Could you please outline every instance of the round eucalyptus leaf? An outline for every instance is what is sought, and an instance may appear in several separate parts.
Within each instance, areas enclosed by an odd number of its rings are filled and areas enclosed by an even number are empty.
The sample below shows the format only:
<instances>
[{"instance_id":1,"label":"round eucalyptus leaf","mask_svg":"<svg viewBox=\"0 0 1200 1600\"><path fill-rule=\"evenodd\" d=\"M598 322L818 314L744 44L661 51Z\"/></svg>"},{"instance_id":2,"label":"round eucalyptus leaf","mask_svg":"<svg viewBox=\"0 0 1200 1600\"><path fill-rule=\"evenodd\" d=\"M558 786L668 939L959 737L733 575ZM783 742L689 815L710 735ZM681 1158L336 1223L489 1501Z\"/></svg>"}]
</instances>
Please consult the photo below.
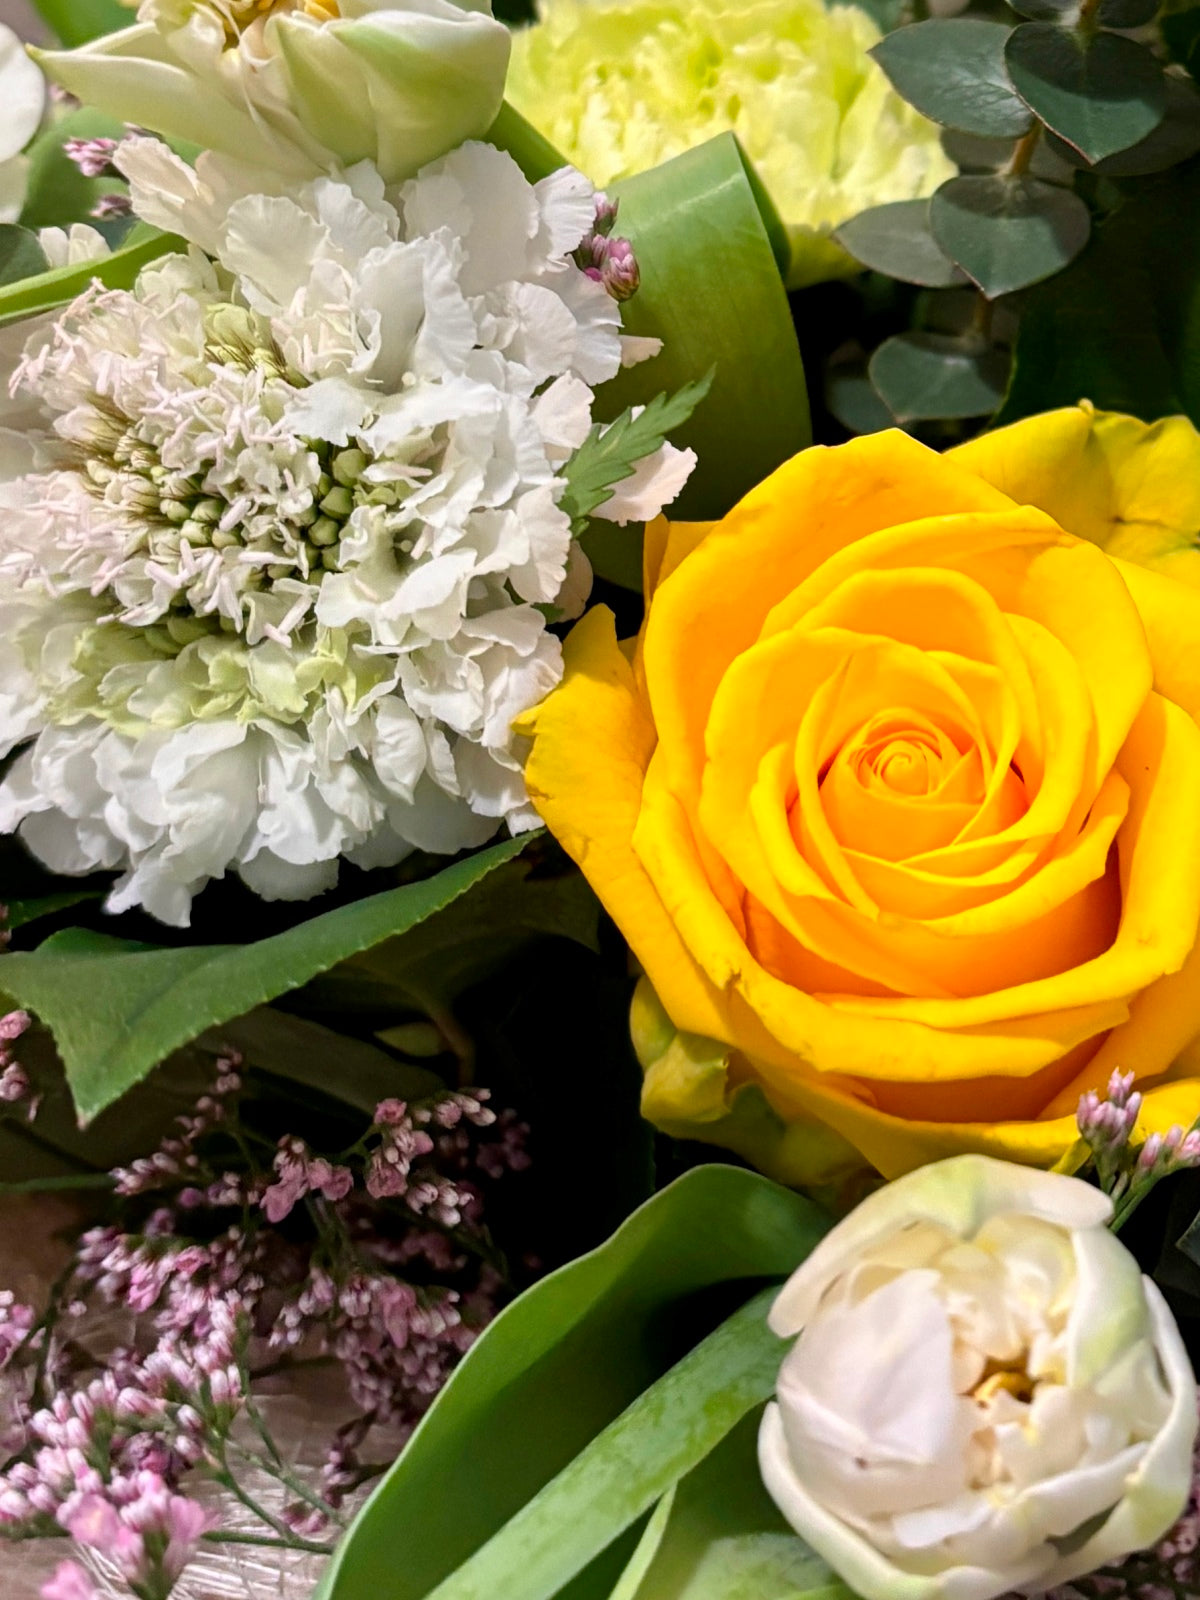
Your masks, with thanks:
<instances>
[{"instance_id":1,"label":"round eucalyptus leaf","mask_svg":"<svg viewBox=\"0 0 1200 1600\"><path fill-rule=\"evenodd\" d=\"M992 139L947 128L942 130L941 143L944 151L960 170L977 172L994 171L1008 164L1012 157L1013 147L1011 139Z\"/></svg>"},{"instance_id":2,"label":"round eucalyptus leaf","mask_svg":"<svg viewBox=\"0 0 1200 1600\"><path fill-rule=\"evenodd\" d=\"M1163 69L1147 47L1114 34L1099 32L1086 39L1050 22L1026 22L1013 31L1007 42L1006 57L1011 78L1023 100L1046 125L1093 164L1142 141L1164 118L1167 102Z\"/></svg>"},{"instance_id":3,"label":"round eucalyptus leaf","mask_svg":"<svg viewBox=\"0 0 1200 1600\"><path fill-rule=\"evenodd\" d=\"M901 95L930 119L961 131L988 137L1011 139L1024 135L1032 126L1031 114L1016 92L1005 63L1005 43L1011 31L1005 24L974 18L937 18L900 28L886 36L871 52Z\"/></svg>"},{"instance_id":4,"label":"round eucalyptus leaf","mask_svg":"<svg viewBox=\"0 0 1200 1600\"><path fill-rule=\"evenodd\" d=\"M0 285L12 284L45 273L48 269L48 261L36 234L28 229L14 224L1 224L0 229Z\"/></svg>"},{"instance_id":5,"label":"round eucalyptus leaf","mask_svg":"<svg viewBox=\"0 0 1200 1600\"><path fill-rule=\"evenodd\" d=\"M1073 147L1051 134L1046 143L1053 152L1077 168L1085 168L1109 178L1141 177L1164 171L1200 152L1200 94L1192 80L1169 74L1165 76L1167 96L1167 111L1161 123L1139 143L1091 166Z\"/></svg>"},{"instance_id":6,"label":"round eucalyptus leaf","mask_svg":"<svg viewBox=\"0 0 1200 1600\"><path fill-rule=\"evenodd\" d=\"M1054 21L1066 26L1073 26L1078 22L1081 11L1081 0L1011 0L1012 9L1022 16L1037 20Z\"/></svg>"},{"instance_id":7,"label":"round eucalyptus leaf","mask_svg":"<svg viewBox=\"0 0 1200 1600\"><path fill-rule=\"evenodd\" d=\"M1090 234L1090 215L1086 204L1072 191L1030 177L988 176L955 177L940 187L930 202L931 232L945 253L992 299L1047 278L1066 266L1084 248Z\"/></svg>"},{"instance_id":8,"label":"round eucalyptus leaf","mask_svg":"<svg viewBox=\"0 0 1200 1600\"><path fill-rule=\"evenodd\" d=\"M930 287L948 287L966 282L966 277L945 255L933 237L930 227L928 200L916 199L889 203L871 208L841 226L835 237L849 253L866 267L902 281Z\"/></svg>"},{"instance_id":9,"label":"round eucalyptus leaf","mask_svg":"<svg viewBox=\"0 0 1200 1600\"><path fill-rule=\"evenodd\" d=\"M1138 28L1152 21L1159 9L1159 0L1099 0L1095 14L1096 19L1102 26L1119 29Z\"/></svg>"},{"instance_id":10,"label":"round eucalyptus leaf","mask_svg":"<svg viewBox=\"0 0 1200 1600\"><path fill-rule=\"evenodd\" d=\"M1007 387L1009 356L994 348L974 348L965 342L939 334L912 332L892 337L876 350L869 364L869 378L887 406L902 421L968 418L989 415L999 407Z\"/></svg>"},{"instance_id":11,"label":"round eucalyptus leaf","mask_svg":"<svg viewBox=\"0 0 1200 1600\"><path fill-rule=\"evenodd\" d=\"M831 368L825 386L825 405L834 417L853 435L862 435L882 431L896 426L896 419L883 402L870 380L864 366L854 363Z\"/></svg>"}]
</instances>

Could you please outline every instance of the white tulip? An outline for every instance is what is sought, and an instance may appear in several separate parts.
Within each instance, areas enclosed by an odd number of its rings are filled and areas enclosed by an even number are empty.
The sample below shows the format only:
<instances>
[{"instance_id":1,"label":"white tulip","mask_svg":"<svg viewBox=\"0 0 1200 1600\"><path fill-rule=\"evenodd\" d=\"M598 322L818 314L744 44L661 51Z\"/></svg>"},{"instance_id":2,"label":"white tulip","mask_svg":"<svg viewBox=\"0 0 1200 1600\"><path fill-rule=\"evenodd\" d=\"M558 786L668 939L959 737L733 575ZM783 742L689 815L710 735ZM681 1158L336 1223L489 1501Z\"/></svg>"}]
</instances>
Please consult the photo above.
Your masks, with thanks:
<instances>
[{"instance_id":1,"label":"white tulip","mask_svg":"<svg viewBox=\"0 0 1200 1600\"><path fill-rule=\"evenodd\" d=\"M920 1169L875 1193L828 1235L781 1291L769 1318L776 1334L794 1339L760 1432L760 1466L768 1489L787 1520L865 1600L988 1600L1013 1590L1038 1594L1154 1544L1177 1519L1188 1497L1196 1432L1196 1385L1177 1327L1159 1292L1106 1226L1112 1207L1103 1193L1077 1180L973 1155Z\"/></svg>"},{"instance_id":2,"label":"white tulip","mask_svg":"<svg viewBox=\"0 0 1200 1600\"><path fill-rule=\"evenodd\" d=\"M21 41L12 29L0 23L0 179L0 223L16 222L23 210L28 180L28 160L22 153L39 128L45 110L46 86L42 73L28 55Z\"/></svg>"},{"instance_id":3,"label":"white tulip","mask_svg":"<svg viewBox=\"0 0 1200 1600\"><path fill-rule=\"evenodd\" d=\"M508 30L490 15L490 0L239 0L141 0L136 26L96 39L79 50L38 54L50 75L86 103L173 139L188 141L259 167L302 178L370 159L389 183L410 178L418 169L489 128L501 107L510 46Z\"/></svg>"}]
</instances>

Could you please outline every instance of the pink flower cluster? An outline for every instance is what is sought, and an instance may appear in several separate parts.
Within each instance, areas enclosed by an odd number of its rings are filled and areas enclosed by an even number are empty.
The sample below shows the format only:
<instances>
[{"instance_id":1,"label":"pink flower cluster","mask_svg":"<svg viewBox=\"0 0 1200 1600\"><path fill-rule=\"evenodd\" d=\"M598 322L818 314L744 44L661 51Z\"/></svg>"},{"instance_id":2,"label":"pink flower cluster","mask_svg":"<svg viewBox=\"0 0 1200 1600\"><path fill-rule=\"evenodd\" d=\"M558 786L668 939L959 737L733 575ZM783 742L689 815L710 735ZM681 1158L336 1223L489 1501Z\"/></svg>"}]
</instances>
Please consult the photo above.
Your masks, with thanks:
<instances>
[{"instance_id":1,"label":"pink flower cluster","mask_svg":"<svg viewBox=\"0 0 1200 1600\"><path fill-rule=\"evenodd\" d=\"M574 253L574 259L587 276L602 284L611 297L619 302L631 299L640 288L640 270L631 242L625 238L611 236L617 219L618 204L598 195L593 226Z\"/></svg>"},{"instance_id":2,"label":"pink flower cluster","mask_svg":"<svg viewBox=\"0 0 1200 1600\"><path fill-rule=\"evenodd\" d=\"M0 1104L26 1103L28 1120L34 1120L40 1100L33 1095L32 1085L24 1068L13 1059L8 1047L29 1028L31 1019L24 1010L15 1010L0 1017Z\"/></svg>"}]
</instances>

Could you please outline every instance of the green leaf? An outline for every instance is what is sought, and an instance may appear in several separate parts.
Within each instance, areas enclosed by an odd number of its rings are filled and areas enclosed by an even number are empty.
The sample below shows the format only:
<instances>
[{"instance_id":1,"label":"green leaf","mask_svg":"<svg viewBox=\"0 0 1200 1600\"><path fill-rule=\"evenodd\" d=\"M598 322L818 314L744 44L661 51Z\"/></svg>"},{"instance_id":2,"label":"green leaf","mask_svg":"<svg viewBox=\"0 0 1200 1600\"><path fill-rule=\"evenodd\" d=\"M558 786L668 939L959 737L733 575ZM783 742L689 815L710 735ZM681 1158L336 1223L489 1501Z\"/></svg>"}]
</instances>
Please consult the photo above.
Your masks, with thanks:
<instances>
[{"instance_id":1,"label":"green leaf","mask_svg":"<svg viewBox=\"0 0 1200 1600\"><path fill-rule=\"evenodd\" d=\"M1074 193L1034 178L978 175L951 179L935 192L930 207L932 231L939 245L991 299L1037 282L1061 270L1084 248L1090 233L1090 215L1086 204Z\"/></svg>"},{"instance_id":2,"label":"green leaf","mask_svg":"<svg viewBox=\"0 0 1200 1600\"><path fill-rule=\"evenodd\" d=\"M130 288L144 266L161 256L183 248L180 240L139 223L132 231L127 243L107 257L81 265L60 268L0 289L0 325L54 309L73 300L96 280L111 288Z\"/></svg>"},{"instance_id":3,"label":"green leaf","mask_svg":"<svg viewBox=\"0 0 1200 1600\"><path fill-rule=\"evenodd\" d=\"M896 426L896 419L884 403L867 375L865 363L857 361L831 367L826 377L825 400L829 412L852 434L861 435L885 430Z\"/></svg>"},{"instance_id":4,"label":"green leaf","mask_svg":"<svg viewBox=\"0 0 1200 1600\"><path fill-rule=\"evenodd\" d=\"M597 413L606 420L657 395L695 383L716 366L711 392L673 442L697 451L698 467L669 514L680 519L715 520L781 463L811 443L808 402L799 347L772 240L781 239L776 220L733 135L726 133L648 172L612 186L620 202L618 230L633 241L641 272L641 290L621 308L627 332L664 341L661 355L626 370L597 392ZM638 536L633 530L596 526L584 539L584 548L601 574L640 590L641 566Z\"/></svg>"},{"instance_id":5,"label":"green leaf","mask_svg":"<svg viewBox=\"0 0 1200 1600\"><path fill-rule=\"evenodd\" d=\"M72 48L86 43L93 38L131 26L133 19L131 11L116 0L33 0L34 6L63 45Z\"/></svg>"},{"instance_id":6,"label":"green leaf","mask_svg":"<svg viewBox=\"0 0 1200 1600\"><path fill-rule=\"evenodd\" d=\"M900 421L961 418L989 415L1003 402L1008 376L1008 357L993 347L978 348L955 337L925 332L910 332L888 339L874 352L869 365L870 379L883 401Z\"/></svg>"},{"instance_id":7,"label":"green leaf","mask_svg":"<svg viewBox=\"0 0 1200 1600\"><path fill-rule=\"evenodd\" d=\"M1200 4L1173 4L1168 0L1159 21L1161 34L1171 60L1185 66L1194 78L1200 61Z\"/></svg>"},{"instance_id":8,"label":"green leaf","mask_svg":"<svg viewBox=\"0 0 1200 1600\"><path fill-rule=\"evenodd\" d=\"M1076 167L1085 168L1103 176L1115 178L1148 176L1170 168L1200 152L1200 94L1192 80L1171 74L1165 77L1167 112L1157 127L1138 143L1093 165L1071 146L1052 134L1047 144L1058 155Z\"/></svg>"},{"instance_id":9,"label":"green leaf","mask_svg":"<svg viewBox=\"0 0 1200 1600\"><path fill-rule=\"evenodd\" d=\"M30 278L48 272L48 262L37 236L27 228L12 224L0 224L0 285L8 285L22 282Z\"/></svg>"},{"instance_id":10,"label":"green leaf","mask_svg":"<svg viewBox=\"0 0 1200 1600\"><path fill-rule=\"evenodd\" d=\"M605 1244L539 1283L516 1301L478 1340L358 1519L327 1571L319 1592L323 1600L421 1600L468 1560L653 1384L763 1282L788 1275L816 1243L828 1223L810 1202L745 1170L715 1165L696 1168L644 1205ZM501 1586L488 1594L510 1596Z\"/></svg>"},{"instance_id":11,"label":"green leaf","mask_svg":"<svg viewBox=\"0 0 1200 1600\"><path fill-rule=\"evenodd\" d=\"M633 475L640 460L658 450L673 432L685 424L712 387L713 370L672 395L658 394L642 410L629 409L610 424L597 424L561 473L567 485L558 505L571 517L574 533L583 533L593 512L612 498L615 485Z\"/></svg>"},{"instance_id":12,"label":"green leaf","mask_svg":"<svg viewBox=\"0 0 1200 1600\"><path fill-rule=\"evenodd\" d=\"M928 199L917 199L893 202L871 208L839 227L835 236L847 251L866 267L897 279L930 287L948 287L968 282L965 274L948 259L933 237L930 226Z\"/></svg>"},{"instance_id":13,"label":"green leaf","mask_svg":"<svg viewBox=\"0 0 1200 1600\"><path fill-rule=\"evenodd\" d=\"M1095 13L1096 20L1102 27L1118 29L1131 29L1143 26L1154 19L1159 9L1159 0L1099 0Z\"/></svg>"},{"instance_id":14,"label":"green leaf","mask_svg":"<svg viewBox=\"0 0 1200 1600\"><path fill-rule=\"evenodd\" d=\"M7 914L2 920L5 930L12 931L45 917L84 903L96 901L104 898L101 890L76 890L27 899L8 899L4 908Z\"/></svg>"},{"instance_id":15,"label":"green leaf","mask_svg":"<svg viewBox=\"0 0 1200 1600\"><path fill-rule=\"evenodd\" d=\"M415 927L523 850L527 839L504 842L454 864L433 877L341 907L253 945L160 949L76 929L54 936L33 952L14 952L0 958L0 987L21 1005L36 1013L54 1034L81 1118L91 1119L137 1083L172 1052L207 1029L223 1024L302 984L350 956Z\"/></svg>"},{"instance_id":16,"label":"green leaf","mask_svg":"<svg viewBox=\"0 0 1200 1600\"><path fill-rule=\"evenodd\" d=\"M935 19L900 28L885 37L871 52L901 95L925 115L951 128L988 137L1012 139L1030 130L1033 119L1015 89L1005 62L1005 45L1011 31L1005 24L976 18Z\"/></svg>"},{"instance_id":17,"label":"green leaf","mask_svg":"<svg viewBox=\"0 0 1200 1600\"><path fill-rule=\"evenodd\" d=\"M122 138L125 133L125 125L117 119L89 108L81 108L58 116L34 141L27 151L30 163L29 180L21 222L28 228L64 227L73 222L92 222L91 213L102 196L125 187L113 178L88 179L65 152L63 146L67 139Z\"/></svg>"},{"instance_id":18,"label":"green leaf","mask_svg":"<svg viewBox=\"0 0 1200 1600\"><path fill-rule=\"evenodd\" d=\"M757 1437L762 1407L752 1410L660 1504L638 1551L610 1600L855 1600L853 1595L786 1523L765 1490L757 1464Z\"/></svg>"},{"instance_id":19,"label":"green leaf","mask_svg":"<svg viewBox=\"0 0 1200 1600\"><path fill-rule=\"evenodd\" d=\"M549 1600L710 1453L732 1428L773 1393L785 1347L767 1326L767 1313L777 1291L771 1287L752 1299L640 1396L458 1569L430 1591L429 1600Z\"/></svg>"},{"instance_id":20,"label":"green leaf","mask_svg":"<svg viewBox=\"0 0 1200 1600\"><path fill-rule=\"evenodd\" d=\"M1140 142L1162 121L1167 106L1163 71L1148 47L1110 33L1098 32L1086 38L1048 22L1028 22L1018 27L1010 37L1005 51L1009 72L1021 97L1051 130L1094 163Z\"/></svg>"},{"instance_id":21,"label":"green leaf","mask_svg":"<svg viewBox=\"0 0 1200 1600\"><path fill-rule=\"evenodd\" d=\"M1184 411L1200 425L1200 166L1195 163L1137 187L1133 197L1097 227L1091 245L1067 272L1030 292L1024 302L1015 349L1014 375L998 424L1088 398L1101 408L1127 412L1148 420Z\"/></svg>"}]
</instances>

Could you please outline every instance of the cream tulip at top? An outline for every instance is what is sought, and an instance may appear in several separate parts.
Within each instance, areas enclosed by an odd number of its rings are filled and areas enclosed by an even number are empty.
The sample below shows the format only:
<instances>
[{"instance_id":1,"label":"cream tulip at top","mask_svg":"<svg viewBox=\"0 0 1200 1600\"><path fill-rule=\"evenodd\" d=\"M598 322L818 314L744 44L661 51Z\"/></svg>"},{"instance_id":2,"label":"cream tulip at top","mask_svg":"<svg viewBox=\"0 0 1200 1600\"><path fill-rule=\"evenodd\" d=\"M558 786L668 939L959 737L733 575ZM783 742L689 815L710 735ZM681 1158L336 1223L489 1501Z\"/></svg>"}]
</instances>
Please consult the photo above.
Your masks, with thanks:
<instances>
[{"instance_id":1,"label":"cream tulip at top","mask_svg":"<svg viewBox=\"0 0 1200 1600\"><path fill-rule=\"evenodd\" d=\"M85 103L171 138L187 141L269 171L305 176L371 159L388 183L399 181L463 142L486 132L501 107L510 46L508 30L491 16L489 0L228 0L142 0L135 25L70 52L42 52L39 58L51 76Z\"/></svg>"},{"instance_id":2,"label":"cream tulip at top","mask_svg":"<svg viewBox=\"0 0 1200 1600\"><path fill-rule=\"evenodd\" d=\"M1151 1545L1172 1526L1189 1496L1196 1425L1195 1381L1176 1325L1159 1292L1107 1226L1112 1207L1105 1194L1079 1181L978 1156L963 1156L919 1170L878 1191L829 1234L783 1288L770 1314L772 1331L793 1341L759 1434L764 1481L785 1518L865 1600L991 1600L1012 1590L1039 1594Z\"/></svg>"}]
</instances>

